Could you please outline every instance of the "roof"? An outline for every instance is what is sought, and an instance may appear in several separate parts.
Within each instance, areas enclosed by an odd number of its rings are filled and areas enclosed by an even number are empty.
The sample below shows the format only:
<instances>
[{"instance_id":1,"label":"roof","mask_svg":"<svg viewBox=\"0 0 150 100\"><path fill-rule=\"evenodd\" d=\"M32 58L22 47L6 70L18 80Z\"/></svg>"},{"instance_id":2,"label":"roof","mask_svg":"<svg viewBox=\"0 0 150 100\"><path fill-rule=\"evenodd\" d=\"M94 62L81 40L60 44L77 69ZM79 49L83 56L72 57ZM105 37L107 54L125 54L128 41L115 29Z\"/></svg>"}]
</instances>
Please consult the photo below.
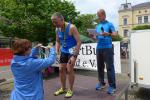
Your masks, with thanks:
<instances>
[{"instance_id":1,"label":"roof","mask_svg":"<svg viewBox=\"0 0 150 100\"><path fill-rule=\"evenodd\" d=\"M131 3L123 4L122 3L120 9L119 7L119 12L125 11L129 11L137 9L146 8L150 8L150 2L144 2L146 3L142 3L135 5L131 6ZM126 7L127 4L127 9Z\"/></svg>"},{"instance_id":2,"label":"roof","mask_svg":"<svg viewBox=\"0 0 150 100\"><path fill-rule=\"evenodd\" d=\"M150 2L144 2L146 3L142 3L137 5L132 6L133 9L146 7L150 7Z\"/></svg>"}]
</instances>

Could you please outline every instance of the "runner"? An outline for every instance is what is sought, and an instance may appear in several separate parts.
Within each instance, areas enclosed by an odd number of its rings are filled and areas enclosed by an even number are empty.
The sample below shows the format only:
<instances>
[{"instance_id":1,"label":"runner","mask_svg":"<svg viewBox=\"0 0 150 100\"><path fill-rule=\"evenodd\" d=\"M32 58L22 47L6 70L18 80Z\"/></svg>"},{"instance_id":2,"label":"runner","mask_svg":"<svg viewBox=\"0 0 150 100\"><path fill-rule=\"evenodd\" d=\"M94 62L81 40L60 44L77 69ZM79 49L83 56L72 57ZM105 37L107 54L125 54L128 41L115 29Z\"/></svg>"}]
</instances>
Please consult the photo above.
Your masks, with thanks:
<instances>
[{"instance_id":1,"label":"runner","mask_svg":"<svg viewBox=\"0 0 150 100\"><path fill-rule=\"evenodd\" d=\"M51 18L52 22L56 28L56 50L57 54L60 54L60 59L59 70L60 68L59 74L60 78L61 86L54 94L56 96L60 95L61 94L67 92L66 93L65 97L68 98L73 96L73 86L75 78L74 72L74 68L75 62L79 53L80 48L81 44L80 37L77 28L73 24L66 22L65 22L64 18L61 13L57 12L53 14ZM66 73L67 74L68 74L69 86L66 92Z\"/></svg>"}]
</instances>

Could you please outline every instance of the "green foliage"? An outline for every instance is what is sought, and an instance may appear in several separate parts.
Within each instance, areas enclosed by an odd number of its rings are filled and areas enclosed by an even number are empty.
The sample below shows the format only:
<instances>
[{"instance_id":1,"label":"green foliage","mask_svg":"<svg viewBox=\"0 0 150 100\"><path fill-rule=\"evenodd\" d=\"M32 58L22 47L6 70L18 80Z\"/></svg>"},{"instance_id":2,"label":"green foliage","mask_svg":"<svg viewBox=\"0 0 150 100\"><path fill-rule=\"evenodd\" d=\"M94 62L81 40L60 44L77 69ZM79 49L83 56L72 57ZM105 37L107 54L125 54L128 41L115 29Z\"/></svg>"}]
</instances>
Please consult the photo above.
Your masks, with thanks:
<instances>
[{"instance_id":1,"label":"green foliage","mask_svg":"<svg viewBox=\"0 0 150 100\"><path fill-rule=\"evenodd\" d=\"M134 30L139 30L150 29L150 25L140 25L142 26L137 26L132 29Z\"/></svg>"},{"instance_id":2,"label":"green foliage","mask_svg":"<svg viewBox=\"0 0 150 100\"><path fill-rule=\"evenodd\" d=\"M65 17L66 21L69 21L70 19L74 20L79 13L80 12L76 12L75 7L73 4L74 3L69 2L66 0L23 0L0 0L0 34L2 34L5 36L22 38L26 38L32 41L37 41L42 43L45 44L51 39L53 42L55 39L55 30L53 25L52 24L51 19L51 15L55 12L61 12Z\"/></svg>"},{"instance_id":3,"label":"green foliage","mask_svg":"<svg viewBox=\"0 0 150 100\"><path fill-rule=\"evenodd\" d=\"M95 41L88 37L83 35L80 35L80 40L81 38L82 43L90 43L95 42Z\"/></svg>"},{"instance_id":4,"label":"green foliage","mask_svg":"<svg viewBox=\"0 0 150 100\"><path fill-rule=\"evenodd\" d=\"M116 36L112 37L112 41L121 41L123 39L119 34Z\"/></svg>"},{"instance_id":5,"label":"green foliage","mask_svg":"<svg viewBox=\"0 0 150 100\"><path fill-rule=\"evenodd\" d=\"M77 19L77 23L76 21L75 23L78 28L79 33L83 35L87 36L87 32L88 34L87 29L90 28L95 28L96 24L95 26L94 20L96 17L96 15L94 14L81 14L83 15L79 15Z\"/></svg>"}]
</instances>

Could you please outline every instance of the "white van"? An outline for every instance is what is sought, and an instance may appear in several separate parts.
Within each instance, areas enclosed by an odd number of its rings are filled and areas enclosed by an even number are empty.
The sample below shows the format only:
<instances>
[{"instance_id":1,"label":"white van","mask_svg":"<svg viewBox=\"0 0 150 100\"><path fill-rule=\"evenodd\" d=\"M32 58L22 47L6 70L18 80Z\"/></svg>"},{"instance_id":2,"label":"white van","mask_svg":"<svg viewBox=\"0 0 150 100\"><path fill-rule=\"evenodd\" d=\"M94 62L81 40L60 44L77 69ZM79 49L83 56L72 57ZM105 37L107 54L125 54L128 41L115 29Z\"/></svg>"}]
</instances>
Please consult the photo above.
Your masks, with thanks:
<instances>
[{"instance_id":1,"label":"white van","mask_svg":"<svg viewBox=\"0 0 150 100\"><path fill-rule=\"evenodd\" d=\"M130 69L131 73L130 72L131 76L131 82L132 86L134 84L138 85L138 87L150 88L150 30L136 30L138 31L134 31L130 32L129 47L130 52L129 56L130 66L129 65Z\"/></svg>"}]
</instances>

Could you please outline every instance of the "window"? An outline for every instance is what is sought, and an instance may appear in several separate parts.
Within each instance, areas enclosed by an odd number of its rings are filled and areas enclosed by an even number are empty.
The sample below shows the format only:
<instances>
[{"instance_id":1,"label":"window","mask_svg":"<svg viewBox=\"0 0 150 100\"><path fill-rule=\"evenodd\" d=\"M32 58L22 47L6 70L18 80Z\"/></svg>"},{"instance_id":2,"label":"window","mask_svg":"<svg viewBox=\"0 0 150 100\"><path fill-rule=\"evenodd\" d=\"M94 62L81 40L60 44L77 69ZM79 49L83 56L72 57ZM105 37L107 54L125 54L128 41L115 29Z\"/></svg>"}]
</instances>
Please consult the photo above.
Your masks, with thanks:
<instances>
[{"instance_id":1,"label":"window","mask_svg":"<svg viewBox=\"0 0 150 100\"><path fill-rule=\"evenodd\" d=\"M128 7L127 3L126 5L125 3L124 8L127 9Z\"/></svg>"},{"instance_id":2,"label":"window","mask_svg":"<svg viewBox=\"0 0 150 100\"><path fill-rule=\"evenodd\" d=\"M144 23L148 23L148 16L144 16Z\"/></svg>"},{"instance_id":3,"label":"window","mask_svg":"<svg viewBox=\"0 0 150 100\"><path fill-rule=\"evenodd\" d=\"M124 29L124 37L127 37L128 35L128 30L126 29Z\"/></svg>"},{"instance_id":4,"label":"window","mask_svg":"<svg viewBox=\"0 0 150 100\"><path fill-rule=\"evenodd\" d=\"M126 25L127 25L127 18L124 18L123 20L123 24Z\"/></svg>"},{"instance_id":5,"label":"window","mask_svg":"<svg viewBox=\"0 0 150 100\"><path fill-rule=\"evenodd\" d=\"M141 24L142 22L142 17L140 17L142 16L138 17L138 24Z\"/></svg>"}]
</instances>

